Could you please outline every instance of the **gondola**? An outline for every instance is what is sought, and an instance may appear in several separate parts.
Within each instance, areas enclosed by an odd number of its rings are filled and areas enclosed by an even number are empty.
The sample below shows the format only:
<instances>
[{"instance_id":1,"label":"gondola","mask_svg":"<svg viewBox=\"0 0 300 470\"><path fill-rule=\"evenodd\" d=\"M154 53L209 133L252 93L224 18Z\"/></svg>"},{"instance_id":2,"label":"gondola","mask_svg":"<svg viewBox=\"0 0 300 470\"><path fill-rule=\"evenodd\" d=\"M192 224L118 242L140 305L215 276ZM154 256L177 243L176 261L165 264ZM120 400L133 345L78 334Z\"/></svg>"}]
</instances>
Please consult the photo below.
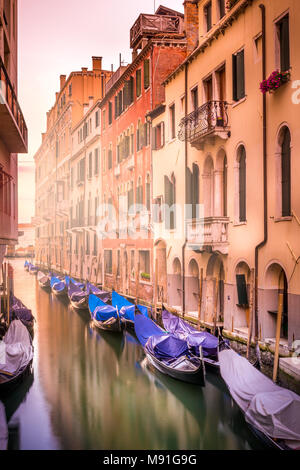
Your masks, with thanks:
<instances>
[{"instance_id":1,"label":"gondola","mask_svg":"<svg viewBox=\"0 0 300 470\"><path fill-rule=\"evenodd\" d=\"M52 276L50 282L51 289L52 293L58 297L66 297L68 292L68 279L66 275L66 278L63 280L59 279L58 277Z\"/></svg>"},{"instance_id":2,"label":"gondola","mask_svg":"<svg viewBox=\"0 0 300 470\"><path fill-rule=\"evenodd\" d=\"M32 275L37 275L38 271L38 270L37 266L34 265L30 263L29 266L29 273Z\"/></svg>"},{"instance_id":3,"label":"gondola","mask_svg":"<svg viewBox=\"0 0 300 470\"><path fill-rule=\"evenodd\" d=\"M33 338L34 332L34 325L35 319L33 315L32 316L32 311L25 306L20 299L19 299L12 294L11 293L10 300L10 319L11 321L16 319L21 321L23 324L28 330L32 338Z\"/></svg>"},{"instance_id":4,"label":"gondola","mask_svg":"<svg viewBox=\"0 0 300 470\"><path fill-rule=\"evenodd\" d=\"M254 434L269 447L282 450L300 450L300 396L289 390L276 385L274 382L259 371L245 358L241 356L234 351L227 345L221 344L219 351L220 371L223 379L231 395L243 414L247 423Z\"/></svg>"},{"instance_id":5,"label":"gondola","mask_svg":"<svg viewBox=\"0 0 300 470\"><path fill-rule=\"evenodd\" d=\"M80 310L84 310L88 308L88 292L83 288L85 287L83 283L80 283L72 279L70 279L68 287L68 295L71 306L76 309Z\"/></svg>"},{"instance_id":6,"label":"gondola","mask_svg":"<svg viewBox=\"0 0 300 470\"><path fill-rule=\"evenodd\" d=\"M51 286L50 285L51 275L49 274L45 274L44 272L40 271L38 271L37 275L37 279L40 286L41 287L46 290L50 290Z\"/></svg>"},{"instance_id":7,"label":"gondola","mask_svg":"<svg viewBox=\"0 0 300 470\"><path fill-rule=\"evenodd\" d=\"M24 265L24 270L27 271L29 271L29 263L26 259Z\"/></svg>"},{"instance_id":8,"label":"gondola","mask_svg":"<svg viewBox=\"0 0 300 470\"><path fill-rule=\"evenodd\" d=\"M117 332L121 332L121 324L118 309L112 306L105 303L99 298L93 294L90 294L88 302L90 315L93 322L95 326L102 330Z\"/></svg>"},{"instance_id":9,"label":"gondola","mask_svg":"<svg viewBox=\"0 0 300 470\"><path fill-rule=\"evenodd\" d=\"M8 440L8 428L6 414L5 408L3 403L1 401L0 404L0 451L7 450Z\"/></svg>"},{"instance_id":10,"label":"gondola","mask_svg":"<svg viewBox=\"0 0 300 470\"><path fill-rule=\"evenodd\" d=\"M12 392L19 384L23 382L24 378L31 373L33 354L33 349L31 337L27 329L20 320L15 320L10 323L9 328L3 339L6 357L5 360L0 363L0 398L4 397L12 393Z\"/></svg>"},{"instance_id":11,"label":"gondola","mask_svg":"<svg viewBox=\"0 0 300 470\"><path fill-rule=\"evenodd\" d=\"M215 336L207 332L202 332L197 330L177 316L173 315L167 310L163 308L162 317L163 325L166 330L181 339L186 340L192 353L197 356L200 354L199 347L202 347L203 358L205 365L214 370L218 370L219 372L218 350L219 339Z\"/></svg>"},{"instance_id":12,"label":"gondola","mask_svg":"<svg viewBox=\"0 0 300 470\"><path fill-rule=\"evenodd\" d=\"M111 305L112 293L110 292L104 291L100 289L96 286L88 282L87 283L86 289L89 289L89 294L92 294L96 296L102 300L102 301Z\"/></svg>"},{"instance_id":13,"label":"gondola","mask_svg":"<svg viewBox=\"0 0 300 470\"><path fill-rule=\"evenodd\" d=\"M175 379L203 386L205 385L205 366L202 357L191 356L187 342L166 331L161 328L150 319L141 314L137 313L135 316L135 331L136 335L144 349L148 361L157 369L161 372Z\"/></svg>"},{"instance_id":14,"label":"gondola","mask_svg":"<svg viewBox=\"0 0 300 470\"><path fill-rule=\"evenodd\" d=\"M135 309L135 305L119 294L113 290L111 298L111 303L114 307L118 309L120 316L121 323L125 326L124 327L132 329L134 332L134 323ZM141 305L137 305L139 312L147 317L148 317L148 307Z\"/></svg>"}]
</instances>

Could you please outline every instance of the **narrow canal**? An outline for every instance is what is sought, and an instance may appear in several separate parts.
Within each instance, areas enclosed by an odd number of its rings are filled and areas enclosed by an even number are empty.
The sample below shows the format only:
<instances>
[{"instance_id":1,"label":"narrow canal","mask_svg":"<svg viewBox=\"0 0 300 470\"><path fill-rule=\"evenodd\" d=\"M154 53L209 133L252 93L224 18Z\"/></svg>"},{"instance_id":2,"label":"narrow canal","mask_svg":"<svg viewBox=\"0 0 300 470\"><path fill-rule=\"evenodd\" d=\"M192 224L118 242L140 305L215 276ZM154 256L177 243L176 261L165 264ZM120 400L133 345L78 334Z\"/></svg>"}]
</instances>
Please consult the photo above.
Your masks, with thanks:
<instances>
[{"instance_id":1,"label":"narrow canal","mask_svg":"<svg viewBox=\"0 0 300 470\"><path fill-rule=\"evenodd\" d=\"M24 259L12 262L15 270L15 293L32 311L36 319L34 344L35 354L33 367L34 373L5 403L10 433L9 448L22 449L174 449L250 449L259 448L260 444L252 435L239 411L230 398L221 379L215 374L207 372L207 379L205 388L179 382L149 369L142 349L135 338L127 332L123 334L100 332L91 327L88 313L79 314L70 307L40 288L35 277L23 270Z\"/></svg>"}]
</instances>

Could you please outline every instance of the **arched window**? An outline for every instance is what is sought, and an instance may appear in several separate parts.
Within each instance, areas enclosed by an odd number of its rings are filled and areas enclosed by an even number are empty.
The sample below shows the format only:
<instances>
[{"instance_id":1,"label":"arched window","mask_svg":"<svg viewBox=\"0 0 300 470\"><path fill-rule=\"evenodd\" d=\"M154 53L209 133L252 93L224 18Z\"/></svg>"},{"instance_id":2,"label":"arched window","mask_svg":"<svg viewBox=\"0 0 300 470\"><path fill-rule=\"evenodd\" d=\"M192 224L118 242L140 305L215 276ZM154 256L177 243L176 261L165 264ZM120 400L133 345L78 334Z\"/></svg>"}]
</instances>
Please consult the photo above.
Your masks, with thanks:
<instances>
[{"instance_id":1,"label":"arched window","mask_svg":"<svg viewBox=\"0 0 300 470\"><path fill-rule=\"evenodd\" d=\"M282 205L282 215L283 217L291 215L291 166L290 159L291 155L290 146L291 140L289 128L285 127L282 135L281 154L281 183Z\"/></svg>"},{"instance_id":2,"label":"arched window","mask_svg":"<svg viewBox=\"0 0 300 470\"><path fill-rule=\"evenodd\" d=\"M150 180L150 176L151 175L147 174L146 181L146 205L147 211L150 211L151 209L151 191Z\"/></svg>"},{"instance_id":3,"label":"arched window","mask_svg":"<svg viewBox=\"0 0 300 470\"><path fill-rule=\"evenodd\" d=\"M143 187L141 175L138 179L138 181L136 189L136 204L141 206L143 203ZM140 211L140 208L139 209Z\"/></svg>"},{"instance_id":4,"label":"arched window","mask_svg":"<svg viewBox=\"0 0 300 470\"><path fill-rule=\"evenodd\" d=\"M245 222L246 220L246 154L245 147L241 146L238 151L239 173L239 221L241 222Z\"/></svg>"},{"instance_id":5,"label":"arched window","mask_svg":"<svg viewBox=\"0 0 300 470\"><path fill-rule=\"evenodd\" d=\"M227 217L227 158L225 155L223 163L223 216L226 217Z\"/></svg>"}]
</instances>

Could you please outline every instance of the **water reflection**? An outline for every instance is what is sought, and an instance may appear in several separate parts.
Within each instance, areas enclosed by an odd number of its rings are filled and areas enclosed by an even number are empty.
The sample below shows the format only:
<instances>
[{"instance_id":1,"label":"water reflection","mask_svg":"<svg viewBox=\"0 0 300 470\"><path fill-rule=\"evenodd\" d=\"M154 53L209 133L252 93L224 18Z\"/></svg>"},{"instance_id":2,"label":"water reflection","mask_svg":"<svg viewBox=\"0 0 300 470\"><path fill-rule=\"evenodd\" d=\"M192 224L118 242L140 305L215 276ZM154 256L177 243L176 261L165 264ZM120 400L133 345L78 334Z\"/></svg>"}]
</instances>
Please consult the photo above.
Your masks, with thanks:
<instances>
[{"instance_id":1,"label":"water reflection","mask_svg":"<svg viewBox=\"0 0 300 470\"><path fill-rule=\"evenodd\" d=\"M128 332L122 335L99 331L91 326L88 313L75 311L66 304L40 288L34 278L23 272L22 263L17 266L16 293L33 312L37 320L35 340L34 381L21 400L22 404L17 412L11 407L10 416L19 420L19 448L89 449L243 449L255 446L239 412L228 395L220 379L208 374L206 388L180 383L149 368L142 349L133 335Z\"/></svg>"}]
</instances>

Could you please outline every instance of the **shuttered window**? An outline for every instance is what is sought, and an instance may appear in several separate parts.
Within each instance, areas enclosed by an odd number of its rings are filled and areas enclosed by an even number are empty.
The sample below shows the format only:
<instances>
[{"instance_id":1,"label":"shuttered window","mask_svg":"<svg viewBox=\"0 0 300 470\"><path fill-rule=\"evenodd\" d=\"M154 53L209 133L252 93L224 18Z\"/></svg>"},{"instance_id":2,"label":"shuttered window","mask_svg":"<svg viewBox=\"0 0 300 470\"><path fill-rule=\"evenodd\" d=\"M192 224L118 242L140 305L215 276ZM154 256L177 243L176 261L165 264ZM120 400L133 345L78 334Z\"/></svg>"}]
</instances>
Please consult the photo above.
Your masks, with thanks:
<instances>
[{"instance_id":1,"label":"shuttered window","mask_svg":"<svg viewBox=\"0 0 300 470\"><path fill-rule=\"evenodd\" d=\"M112 102L109 102L109 117L108 122L109 120L109 126L112 122Z\"/></svg>"},{"instance_id":2,"label":"shuttered window","mask_svg":"<svg viewBox=\"0 0 300 470\"><path fill-rule=\"evenodd\" d=\"M288 129L289 128L285 128L284 133L282 146L281 151L281 160L282 182L282 215L283 217L291 215L291 178L290 149L290 133Z\"/></svg>"},{"instance_id":3,"label":"shuttered window","mask_svg":"<svg viewBox=\"0 0 300 470\"><path fill-rule=\"evenodd\" d=\"M146 205L147 211L150 211L151 207L151 190L150 181L150 177L148 174L146 181Z\"/></svg>"},{"instance_id":4,"label":"shuttered window","mask_svg":"<svg viewBox=\"0 0 300 470\"><path fill-rule=\"evenodd\" d=\"M284 17L276 24L279 38L280 48L280 67L282 72L289 70L290 66L290 52L289 29L289 15L287 15Z\"/></svg>"},{"instance_id":5,"label":"shuttered window","mask_svg":"<svg viewBox=\"0 0 300 470\"><path fill-rule=\"evenodd\" d=\"M227 217L227 159L225 156L223 164L223 216L226 217Z\"/></svg>"},{"instance_id":6,"label":"shuttered window","mask_svg":"<svg viewBox=\"0 0 300 470\"><path fill-rule=\"evenodd\" d=\"M130 105L134 100L134 79L132 76L129 81L128 88L128 105Z\"/></svg>"},{"instance_id":7,"label":"shuttered window","mask_svg":"<svg viewBox=\"0 0 300 470\"><path fill-rule=\"evenodd\" d=\"M170 135L171 139L174 139L175 137L175 105L174 103L171 107L170 105Z\"/></svg>"},{"instance_id":8,"label":"shuttered window","mask_svg":"<svg viewBox=\"0 0 300 470\"><path fill-rule=\"evenodd\" d=\"M105 273L108 274L112 274L112 250L104 250L104 257Z\"/></svg>"},{"instance_id":9,"label":"shuttered window","mask_svg":"<svg viewBox=\"0 0 300 470\"><path fill-rule=\"evenodd\" d=\"M193 172L187 166L186 171L186 175L187 191L186 196L188 208L187 206L188 213L187 214L187 219L197 219L199 216L198 212L199 198L199 169L197 164L193 164Z\"/></svg>"},{"instance_id":10,"label":"shuttered window","mask_svg":"<svg viewBox=\"0 0 300 470\"><path fill-rule=\"evenodd\" d=\"M147 60L144 60L144 89L147 89L150 85L150 63L149 59L145 59Z\"/></svg>"},{"instance_id":11,"label":"shuttered window","mask_svg":"<svg viewBox=\"0 0 300 470\"><path fill-rule=\"evenodd\" d=\"M244 57L244 50L243 50L232 56L233 70L233 99L234 101L238 101L244 97L245 95L245 80Z\"/></svg>"},{"instance_id":12,"label":"shuttered window","mask_svg":"<svg viewBox=\"0 0 300 470\"><path fill-rule=\"evenodd\" d=\"M142 205L143 203L143 187L141 179L139 179L138 185L136 189L136 204L138 205Z\"/></svg>"},{"instance_id":13,"label":"shuttered window","mask_svg":"<svg viewBox=\"0 0 300 470\"><path fill-rule=\"evenodd\" d=\"M108 169L111 169L112 167L112 150L110 150L112 149L108 150Z\"/></svg>"},{"instance_id":14,"label":"shuttered window","mask_svg":"<svg viewBox=\"0 0 300 470\"><path fill-rule=\"evenodd\" d=\"M132 214L134 211L134 197L133 186L131 182L131 186L127 194L128 210L129 214Z\"/></svg>"},{"instance_id":15,"label":"shuttered window","mask_svg":"<svg viewBox=\"0 0 300 470\"><path fill-rule=\"evenodd\" d=\"M92 153L90 153L89 156L89 165L88 178L92 178Z\"/></svg>"},{"instance_id":16,"label":"shuttered window","mask_svg":"<svg viewBox=\"0 0 300 470\"><path fill-rule=\"evenodd\" d=\"M245 222L246 220L246 155L245 148L241 146L240 150L239 169L239 221L241 222Z\"/></svg>"},{"instance_id":17,"label":"shuttered window","mask_svg":"<svg viewBox=\"0 0 300 470\"><path fill-rule=\"evenodd\" d=\"M218 0L219 14L219 19L223 18L225 15L225 0Z\"/></svg>"},{"instance_id":18,"label":"shuttered window","mask_svg":"<svg viewBox=\"0 0 300 470\"><path fill-rule=\"evenodd\" d=\"M206 4L204 8L204 12L206 23L206 31L209 31L212 27L212 3L210 2Z\"/></svg>"},{"instance_id":19,"label":"shuttered window","mask_svg":"<svg viewBox=\"0 0 300 470\"><path fill-rule=\"evenodd\" d=\"M164 146L165 141L164 128L164 122L161 122L161 123L152 129L152 146L154 150L157 150Z\"/></svg>"},{"instance_id":20,"label":"shuttered window","mask_svg":"<svg viewBox=\"0 0 300 470\"><path fill-rule=\"evenodd\" d=\"M164 179L165 200L166 210L171 207L175 204L176 200L175 196L176 190L176 184L174 175L170 180L165 174ZM171 230L175 228L175 211L173 207L173 210L169 210L167 214L166 212L165 219L165 228Z\"/></svg>"},{"instance_id":21,"label":"shuttered window","mask_svg":"<svg viewBox=\"0 0 300 470\"><path fill-rule=\"evenodd\" d=\"M97 149L96 148L94 152L94 157L95 168L94 170L96 176L99 172L99 150Z\"/></svg>"},{"instance_id":22,"label":"shuttered window","mask_svg":"<svg viewBox=\"0 0 300 470\"><path fill-rule=\"evenodd\" d=\"M118 111L118 98L117 94L114 98L114 105L115 111L114 115L115 119L117 118L119 114Z\"/></svg>"},{"instance_id":23,"label":"shuttered window","mask_svg":"<svg viewBox=\"0 0 300 470\"><path fill-rule=\"evenodd\" d=\"M141 94L141 69L140 69L136 71L136 95L138 98Z\"/></svg>"}]
</instances>

